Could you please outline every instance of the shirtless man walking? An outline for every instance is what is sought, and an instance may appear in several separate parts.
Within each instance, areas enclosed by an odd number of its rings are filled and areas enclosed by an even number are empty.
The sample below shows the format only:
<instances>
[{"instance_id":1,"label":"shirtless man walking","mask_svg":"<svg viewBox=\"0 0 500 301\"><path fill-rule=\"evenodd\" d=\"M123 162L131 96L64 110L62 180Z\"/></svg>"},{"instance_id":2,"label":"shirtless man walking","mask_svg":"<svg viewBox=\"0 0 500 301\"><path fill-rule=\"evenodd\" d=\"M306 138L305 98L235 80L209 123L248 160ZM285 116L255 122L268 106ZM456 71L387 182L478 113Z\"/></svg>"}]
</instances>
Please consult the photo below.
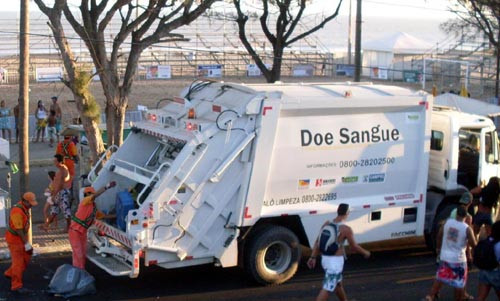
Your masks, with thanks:
<instances>
[{"instance_id":1,"label":"shirtless man walking","mask_svg":"<svg viewBox=\"0 0 500 301\"><path fill-rule=\"evenodd\" d=\"M349 205L342 202L337 209L337 216L333 221L334 224L337 230L337 239L338 249L333 256L322 255L321 261L323 269L325 270L325 277L323 282L323 286L318 295L315 301L327 301L330 292L334 292L341 301L348 300L342 284L342 275L345 255L344 246L346 239L352 251L362 254L365 258L369 258L371 253L358 245L354 239L352 228L342 223L347 219L349 212ZM316 260L318 255L320 255L319 236L315 243L310 257L307 263L308 267L312 269L316 266ZM322 228L327 225L333 223L328 221L322 226Z\"/></svg>"},{"instance_id":2,"label":"shirtless man walking","mask_svg":"<svg viewBox=\"0 0 500 301\"><path fill-rule=\"evenodd\" d=\"M61 210L62 211L67 223L65 229L66 233L68 231L71 219L71 204L70 191L72 180L68 168L64 165L63 160L63 156L57 153L54 157L54 164L57 168L57 171L53 181L53 189L51 193L51 196L54 201L54 206L52 206L49 214L49 218L43 227L46 231L48 229L48 225L55 219Z\"/></svg>"}]
</instances>

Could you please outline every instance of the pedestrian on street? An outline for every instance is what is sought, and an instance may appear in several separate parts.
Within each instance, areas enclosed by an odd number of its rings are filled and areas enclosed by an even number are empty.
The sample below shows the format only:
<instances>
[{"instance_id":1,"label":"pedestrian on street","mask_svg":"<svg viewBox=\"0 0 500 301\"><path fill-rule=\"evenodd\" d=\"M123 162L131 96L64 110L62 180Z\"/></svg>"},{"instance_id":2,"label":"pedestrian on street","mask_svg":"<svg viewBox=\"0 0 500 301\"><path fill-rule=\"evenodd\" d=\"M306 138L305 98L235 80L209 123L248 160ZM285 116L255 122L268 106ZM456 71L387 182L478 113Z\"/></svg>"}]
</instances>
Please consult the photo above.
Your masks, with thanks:
<instances>
[{"instance_id":1,"label":"pedestrian on street","mask_svg":"<svg viewBox=\"0 0 500 301\"><path fill-rule=\"evenodd\" d=\"M49 108L49 110L54 111L55 111L56 122L55 126L57 135L57 143L59 143L59 133L61 132L62 118L62 112L61 108L58 103L58 99L57 96L53 96L51 97L52 103Z\"/></svg>"},{"instance_id":2,"label":"pedestrian on street","mask_svg":"<svg viewBox=\"0 0 500 301\"><path fill-rule=\"evenodd\" d=\"M40 225L40 228L44 230L49 228L52 221L54 223L54 227L57 228L58 224L58 222L57 218L51 220L49 217L50 217L50 212L55 210L50 207L56 206L53 201L52 197L52 193L54 189L54 181L56 173L57 172L51 171L49 171L48 174L49 184L44 193L47 198L43 209L44 219L44 224ZM45 227L45 222L47 225L46 229Z\"/></svg>"},{"instance_id":3,"label":"pedestrian on street","mask_svg":"<svg viewBox=\"0 0 500 301\"><path fill-rule=\"evenodd\" d=\"M30 219L29 212L30 208L37 205L35 194L31 192L25 192L22 197L21 200L12 207L6 234L6 240L11 256L12 261L11 266L4 272L4 276L11 279L11 291L19 293L27 293L28 291L23 286L23 274L31 258L33 252L33 248L29 242L27 237L30 225Z\"/></svg>"},{"instance_id":4,"label":"pedestrian on street","mask_svg":"<svg viewBox=\"0 0 500 301\"><path fill-rule=\"evenodd\" d=\"M95 203L95 199L110 188L114 187L116 184L113 180L97 191L91 186L84 188L84 198L80 203L76 212L73 216L69 230L69 239L72 250L72 265L81 269L85 269L87 235L88 228L92 225L95 219L110 218L114 217L114 215L107 215L97 209Z\"/></svg>"},{"instance_id":5,"label":"pedestrian on street","mask_svg":"<svg viewBox=\"0 0 500 301\"><path fill-rule=\"evenodd\" d=\"M477 209L477 211L473 219L473 229L477 239L478 238L481 228L484 224L486 234L488 237L491 233L491 226L494 221L492 216L494 211L498 206L498 201L500 194L500 179L497 177L491 177L485 187L478 186L470 191L474 194L480 194L480 200Z\"/></svg>"},{"instance_id":6,"label":"pedestrian on street","mask_svg":"<svg viewBox=\"0 0 500 301\"><path fill-rule=\"evenodd\" d=\"M36 140L33 142L38 142L41 134L41 140L42 144L44 142L45 130L47 124L47 120L48 114L47 110L43 104L42 100L38 100L37 107L35 111L36 125Z\"/></svg>"},{"instance_id":7,"label":"pedestrian on street","mask_svg":"<svg viewBox=\"0 0 500 301\"><path fill-rule=\"evenodd\" d=\"M467 215L467 212L464 206L458 206L455 219L448 219L444 225L439 231L437 244L440 258L439 264L435 279L430 292L425 298L426 301L431 301L436 300L441 287L446 284L455 288L455 300L460 301L465 299L465 286L467 281L468 269L466 251L467 246L473 248L477 245L472 228L466 224L465 220Z\"/></svg>"},{"instance_id":8,"label":"pedestrian on street","mask_svg":"<svg viewBox=\"0 0 500 301\"><path fill-rule=\"evenodd\" d=\"M327 301L330 292L334 292L341 301L347 300L347 297L343 287L342 277L345 255L344 244L346 240L348 241L350 248L353 252L361 253L366 259L370 257L371 253L358 245L355 240L352 229L344 223L349 214L349 205L342 202L337 209L337 216L332 222L328 221L323 225L322 230L316 241L312 250L311 256L308 260L307 264L309 268L313 269L316 265L317 256L321 254L320 245L320 241L324 228L333 224L337 237L334 238L338 248L334 254L335 255L328 255L322 254L321 260L322 266L325 271L325 277L323 281L323 286L318 295L315 301Z\"/></svg>"},{"instance_id":9,"label":"pedestrian on street","mask_svg":"<svg viewBox=\"0 0 500 301\"><path fill-rule=\"evenodd\" d=\"M478 293L477 300L481 301L485 300L488 296L490 289L493 287L497 296L497 299L500 300L500 221L498 221L493 224L492 228L491 237L485 239L491 239L494 243L494 255L496 258L497 263L497 267L491 270L487 270L479 269L479 278Z\"/></svg>"},{"instance_id":10,"label":"pedestrian on street","mask_svg":"<svg viewBox=\"0 0 500 301\"><path fill-rule=\"evenodd\" d=\"M54 178L53 184L53 188L51 196L54 205L50 207L50 211L49 218L42 227L45 231L48 231L50 223L56 218L60 211L62 211L65 219L66 219L66 226L65 231L68 232L70 224L71 214L71 202L70 191L72 180L67 167L63 164L63 158L59 153L54 156L54 164L57 168L56 174Z\"/></svg>"},{"instance_id":11,"label":"pedestrian on street","mask_svg":"<svg viewBox=\"0 0 500 301\"><path fill-rule=\"evenodd\" d=\"M11 130L9 124L9 120L10 110L9 108L5 106L5 101L3 100L1 101L0 102L0 127L2 135L2 138L7 140L10 144L11 136ZM8 133L8 139L6 134L6 133Z\"/></svg>"}]
</instances>

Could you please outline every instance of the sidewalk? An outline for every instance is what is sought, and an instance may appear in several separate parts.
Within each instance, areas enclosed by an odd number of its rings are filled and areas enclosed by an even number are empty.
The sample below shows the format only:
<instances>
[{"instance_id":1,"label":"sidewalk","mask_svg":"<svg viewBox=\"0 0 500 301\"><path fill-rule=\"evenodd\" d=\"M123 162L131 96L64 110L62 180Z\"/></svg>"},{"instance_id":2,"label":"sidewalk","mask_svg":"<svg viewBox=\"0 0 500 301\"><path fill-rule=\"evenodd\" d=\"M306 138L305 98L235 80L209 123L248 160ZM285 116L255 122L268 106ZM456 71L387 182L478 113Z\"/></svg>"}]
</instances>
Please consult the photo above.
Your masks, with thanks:
<instances>
[{"instance_id":1,"label":"sidewalk","mask_svg":"<svg viewBox=\"0 0 500 301\"><path fill-rule=\"evenodd\" d=\"M39 143L29 142L29 154L30 166L49 166L53 164L53 156L54 156L57 143L53 142L53 147L49 147L49 142ZM14 162L19 165L19 144L11 143L10 146L10 160Z\"/></svg>"},{"instance_id":2,"label":"sidewalk","mask_svg":"<svg viewBox=\"0 0 500 301\"><path fill-rule=\"evenodd\" d=\"M50 253L67 252L71 251L68 238L68 234L64 232L65 222L62 218L59 221L59 229L51 230L48 233L38 228L38 224L33 224L33 240L32 238L35 256L38 255ZM48 142L42 143L36 143L30 142L29 149L30 167L36 167L51 166L53 163L53 155L54 157L56 142L53 147L49 147ZM5 238L5 228L0 228L0 260L10 259L10 255ZM12 144L10 146L10 160L19 164L19 144ZM40 205L43 206L43 201Z\"/></svg>"}]
</instances>

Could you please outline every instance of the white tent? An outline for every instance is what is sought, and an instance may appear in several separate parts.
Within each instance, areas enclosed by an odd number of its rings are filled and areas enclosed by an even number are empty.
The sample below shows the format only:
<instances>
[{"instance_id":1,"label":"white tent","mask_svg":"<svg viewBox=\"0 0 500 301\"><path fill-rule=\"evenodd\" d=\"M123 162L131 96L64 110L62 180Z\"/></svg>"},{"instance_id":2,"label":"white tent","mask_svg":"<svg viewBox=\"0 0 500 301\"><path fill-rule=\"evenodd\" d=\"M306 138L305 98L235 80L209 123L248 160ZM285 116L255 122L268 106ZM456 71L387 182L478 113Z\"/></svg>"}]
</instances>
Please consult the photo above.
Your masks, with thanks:
<instances>
[{"instance_id":1,"label":"white tent","mask_svg":"<svg viewBox=\"0 0 500 301\"><path fill-rule=\"evenodd\" d=\"M395 69L399 70L410 69L411 65L410 62L412 57L416 55L421 55L433 47L432 43L422 40L403 32L398 32L375 40L369 41L363 44L363 75L382 78L391 78L402 79L402 73L387 75L387 71L380 74L379 70L390 69ZM407 61L405 67L405 57ZM376 74L374 74L374 70L377 70Z\"/></svg>"},{"instance_id":2,"label":"white tent","mask_svg":"<svg viewBox=\"0 0 500 301\"><path fill-rule=\"evenodd\" d=\"M444 106L456 108L457 110L468 113L491 117L500 116L500 106L471 98L463 97L455 94L449 93L444 93L434 98L434 104Z\"/></svg>"}]
</instances>

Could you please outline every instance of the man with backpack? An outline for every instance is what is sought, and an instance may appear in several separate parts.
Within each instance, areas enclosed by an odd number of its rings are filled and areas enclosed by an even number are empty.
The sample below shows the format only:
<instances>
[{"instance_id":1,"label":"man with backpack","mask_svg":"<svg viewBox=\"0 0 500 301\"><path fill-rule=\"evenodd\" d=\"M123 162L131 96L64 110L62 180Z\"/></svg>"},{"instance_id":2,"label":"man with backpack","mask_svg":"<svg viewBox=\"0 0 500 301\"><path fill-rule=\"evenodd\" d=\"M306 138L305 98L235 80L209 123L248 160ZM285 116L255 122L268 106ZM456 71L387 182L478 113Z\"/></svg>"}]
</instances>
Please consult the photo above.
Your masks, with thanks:
<instances>
[{"instance_id":1,"label":"man with backpack","mask_svg":"<svg viewBox=\"0 0 500 301\"><path fill-rule=\"evenodd\" d=\"M344 248L344 242L347 240L352 251L360 253L366 258L370 258L370 252L361 247L355 242L352 229L348 226L343 224L347 218L349 213L349 205L342 202L337 209L337 217L332 221L327 221L322 227L319 235L312 250L311 256L307 263L308 267L312 269L316 266L317 255L322 255L321 261L322 266L325 271L325 277L323 282L323 286L316 299L318 301L327 301L330 292L334 292L340 300L348 300L342 284L342 274L343 270L345 253Z\"/></svg>"},{"instance_id":2,"label":"man with backpack","mask_svg":"<svg viewBox=\"0 0 500 301\"><path fill-rule=\"evenodd\" d=\"M465 287L468 273L468 269L466 253L466 249L468 245L473 249L476 245L476 240L472 228L466 224L465 220L467 212L464 206L458 206L455 219L448 219L444 225L439 231L437 244L439 252L440 260L435 280L433 284L430 292L425 299L427 301L432 301L436 299L441 287L445 284L452 286L455 290L455 300L460 301L465 298Z\"/></svg>"},{"instance_id":3,"label":"man with backpack","mask_svg":"<svg viewBox=\"0 0 500 301\"><path fill-rule=\"evenodd\" d=\"M500 300L500 221L496 221L492 226L491 236L479 242L474 251L474 263L479 269L479 280L477 301L482 301L487 298L490 290L493 287L496 293L498 300Z\"/></svg>"}]
</instances>

